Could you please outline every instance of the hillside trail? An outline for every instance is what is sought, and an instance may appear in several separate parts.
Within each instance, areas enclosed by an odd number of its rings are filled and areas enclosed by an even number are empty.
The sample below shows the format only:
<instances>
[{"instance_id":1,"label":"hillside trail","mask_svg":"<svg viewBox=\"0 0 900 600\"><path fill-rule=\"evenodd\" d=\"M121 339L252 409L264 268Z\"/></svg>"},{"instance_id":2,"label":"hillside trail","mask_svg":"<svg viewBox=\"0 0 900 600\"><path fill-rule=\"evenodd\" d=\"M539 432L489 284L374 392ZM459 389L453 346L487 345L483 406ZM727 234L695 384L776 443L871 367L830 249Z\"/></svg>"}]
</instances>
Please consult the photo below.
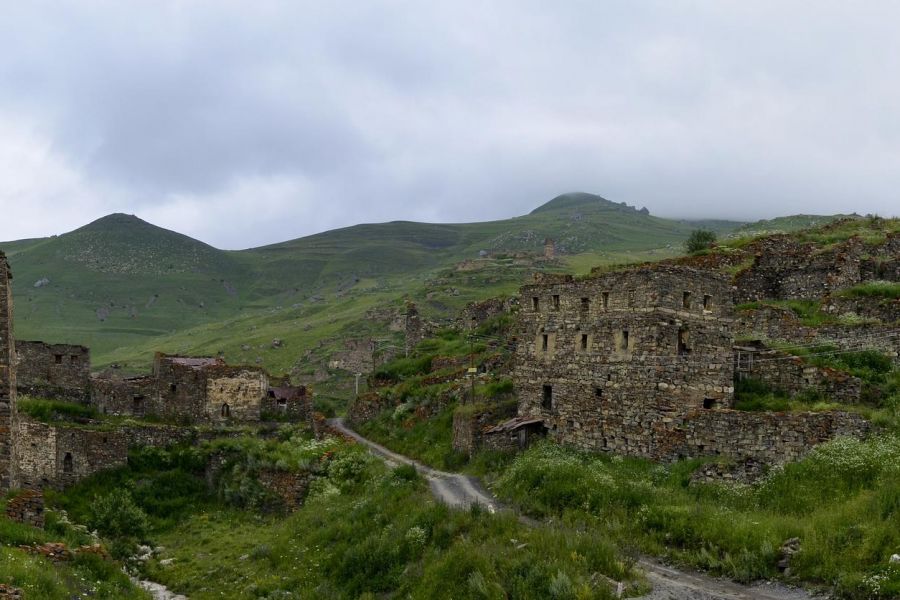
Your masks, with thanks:
<instances>
[{"instance_id":1,"label":"hillside trail","mask_svg":"<svg viewBox=\"0 0 900 600\"><path fill-rule=\"evenodd\" d=\"M643 556L636 562L653 587L653 591L635 600L825 600L825 596L812 596L804 590L787 586L778 582L764 582L751 585L743 585L727 580L714 578L705 574L678 569ZM364 437L347 426L342 418L328 419L328 424L341 433L366 446L370 452L391 466L410 465L426 478L432 493L437 499L452 507L466 509L475 504L482 506L489 512L514 511L504 506L473 477L434 469L418 461L392 451L379 444ZM530 526L541 526L541 522L517 513L520 521Z\"/></svg>"}]
</instances>

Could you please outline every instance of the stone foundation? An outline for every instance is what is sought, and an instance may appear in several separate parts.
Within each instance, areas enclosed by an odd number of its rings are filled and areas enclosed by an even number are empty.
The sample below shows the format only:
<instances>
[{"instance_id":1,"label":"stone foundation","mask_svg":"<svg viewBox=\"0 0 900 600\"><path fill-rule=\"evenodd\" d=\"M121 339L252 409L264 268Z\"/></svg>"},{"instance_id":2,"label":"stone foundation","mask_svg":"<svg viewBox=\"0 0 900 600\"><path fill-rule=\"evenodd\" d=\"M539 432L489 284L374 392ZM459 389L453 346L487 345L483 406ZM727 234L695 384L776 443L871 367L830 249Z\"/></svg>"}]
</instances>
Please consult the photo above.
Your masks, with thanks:
<instances>
[{"instance_id":1,"label":"stone foundation","mask_svg":"<svg viewBox=\"0 0 900 600\"><path fill-rule=\"evenodd\" d=\"M25 490L9 500L6 507L6 517L12 521L33 526L39 528L43 528L45 519L45 508L43 492L31 490Z\"/></svg>"}]
</instances>

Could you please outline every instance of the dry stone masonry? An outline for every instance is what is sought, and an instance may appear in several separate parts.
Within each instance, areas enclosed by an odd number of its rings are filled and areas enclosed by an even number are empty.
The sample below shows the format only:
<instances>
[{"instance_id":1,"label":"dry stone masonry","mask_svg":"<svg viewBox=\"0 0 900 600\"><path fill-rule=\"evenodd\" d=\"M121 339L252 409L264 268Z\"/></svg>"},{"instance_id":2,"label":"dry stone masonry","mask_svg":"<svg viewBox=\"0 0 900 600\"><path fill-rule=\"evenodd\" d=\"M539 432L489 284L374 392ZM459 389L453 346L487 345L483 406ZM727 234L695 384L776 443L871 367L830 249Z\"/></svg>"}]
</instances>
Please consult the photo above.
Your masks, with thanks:
<instances>
[{"instance_id":1,"label":"dry stone masonry","mask_svg":"<svg viewBox=\"0 0 900 600\"><path fill-rule=\"evenodd\" d=\"M11 285L11 274L6 256L0 251L0 491L9 490L12 486L12 475L14 460L13 430L16 413L15 351L13 333L13 305Z\"/></svg>"},{"instance_id":2,"label":"dry stone masonry","mask_svg":"<svg viewBox=\"0 0 900 600\"><path fill-rule=\"evenodd\" d=\"M63 344L48 344L44 342L16 340L17 366L17 386L19 395L26 395L44 398L57 398L86 403L90 401L91 366L89 349L83 346Z\"/></svg>"},{"instance_id":3,"label":"dry stone masonry","mask_svg":"<svg viewBox=\"0 0 900 600\"><path fill-rule=\"evenodd\" d=\"M517 358L514 379L519 397L518 419L495 428L488 437L504 435L508 446L518 427L534 428L536 422L542 423L551 438L571 446L665 460L719 454L774 464L797 458L814 445L840 435L866 435L869 423L856 415L839 412L821 413L753 413L731 410L735 366L733 348L734 325L732 291L726 276L685 266L655 264L609 273L598 272L583 281L566 276L537 275L535 283L521 289Z\"/></svg>"}]
</instances>

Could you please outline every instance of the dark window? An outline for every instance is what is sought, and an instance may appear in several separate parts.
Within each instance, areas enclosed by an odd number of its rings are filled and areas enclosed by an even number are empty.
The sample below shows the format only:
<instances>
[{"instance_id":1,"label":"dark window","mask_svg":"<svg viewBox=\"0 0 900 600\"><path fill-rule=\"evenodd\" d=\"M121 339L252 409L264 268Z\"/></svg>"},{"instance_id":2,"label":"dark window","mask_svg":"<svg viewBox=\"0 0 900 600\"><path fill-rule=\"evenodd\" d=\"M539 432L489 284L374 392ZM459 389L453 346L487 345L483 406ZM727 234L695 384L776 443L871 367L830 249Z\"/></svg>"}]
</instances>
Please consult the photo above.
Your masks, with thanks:
<instances>
[{"instance_id":1,"label":"dark window","mask_svg":"<svg viewBox=\"0 0 900 600\"><path fill-rule=\"evenodd\" d=\"M629 347L629 330L622 330L621 334L620 347L619 349L623 351L627 351Z\"/></svg>"},{"instance_id":2,"label":"dark window","mask_svg":"<svg viewBox=\"0 0 900 600\"><path fill-rule=\"evenodd\" d=\"M677 351L678 355L683 356L689 354L690 352L687 329L682 328L678 330Z\"/></svg>"},{"instance_id":3,"label":"dark window","mask_svg":"<svg viewBox=\"0 0 900 600\"><path fill-rule=\"evenodd\" d=\"M548 349L548 342L549 338L548 334L543 334L542 337L542 351L547 351Z\"/></svg>"},{"instance_id":4,"label":"dark window","mask_svg":"<svg viewBox=\"0 0 900 600\"><path fill-rule=\"evenodd\" d=\"M581 307L582 311L588 311L590 307L590 300L588 297L585 297L581 298Z\"/></svg>"},{"instance_id":5,"label":"dark window","mask_svg":"<svg viewBox=\"0 0 900 600\"><path fill-rule=\"evenodd\" d=\"M269 390L268 393L268 397L271 398L275 398L275 393L273 390Z\"/></svg>"},{"instance_id":6,"label":"dark window","mask_svg":"<svg viewBox=\"0 0 900 600\"><path fill-rule=\"evenodd\" d=\"M691 294L689 291L685 291L684 293L683 291L683 297L682 304L684 309L690 309L691 307Z\"/></svg>"},{"instance_id":7,"label":"dark window","mask_svg":"<svg viewBox=\"0 0 900 600\"><path fill-rule=\"evenodd\" d=\"M603 309L608 309L609 305L609 296L610 296L609 292L602 292L602 305Z\"/></svg>"},{"instance_id":8,"label":"dark window","mask_svg":"<svg viewBox=\"0 0 900 600\"><path fill-rule=\"evenodd\" d=\"M177 386L175 383L171 383L169 387L170 388L170 392L174 394L175 393L177 392Z\"/></svg>"},{"instance_id":9,"label":"dark window","mask_svg":"<svg viewBox=\"0 0 900 600\"><path fill-rule=\"evenodd\" d=\"M287 405L287 401L286 398L280 398L276 401L279 406L283 406L283 407Z\"/></svg>"},{"instance_id":10,"label":"dark window","mask_svg":"<svg viewBox=\"0 0 900 600\"><path fill-rule=\"evenodd\" d=\"M703 298L703 309L706 310L710 310L712 305L712 299L711 295L704 295Z\"/></svg>"},{"instance_id":11,"label":"dark window","mask_svg":"<svg viewBox=\"0 0 900 600\"><path fill-rule=\"evenodd\" d=\"M142 414L143 410L144 396L138 395L133 397L133 412L136 414Z\"/></svg>"},{"instance_id":12,"label":"dark window","mask_svg":"<svg viewBox=\"0 0 900 600\"><path fill-rule=\"evenodd\" d=\"M542 396L542 408L549 411L553 409L553 394L551 385L543 385Z\"/></svg>"},{"instance_id":13,"label":"dark window","mask_svg":"<svg viewBox=\"0 0 900 600\"><path fill-rule=\"evenodd\" d=\"M73 458L71 453L67 452L64 456L63 463L63 469L64 473L73 473Z\"/></svg>"},{"instance_id":14,"label":"dark window","mask_svg":"<svg viewBox=\"0 0 900 600\"><path fill-rule=\"evenodd\" d=\"M79 356L77 355L71 355L70 358L71 362L74 363L78 362L79 358Z\"/></svg>"},{"instance_id":15,"label":"dark window","mask_svg":"<svg viewBox=\"0 0 900 600\"><path fill-rule=\"evenodd\" d=\"M717 403L715 399L707 398L706 397L703 401L703 405L704 409L711 409L715 408Z\"/></svg>"},{"instance_id":16,"label":"dark window","mask_svg":"<svg viewBox=\"0 0 900 600\"><path fill-rule=\"evenodd\" d=\"M226 403L222 405L221 410L221 416L225 418L231 417L230 416L230 409L229 405Z\"/></svg>"},{"instance_id":17,"label":"dark window","mask_svg":"<svg viewBox=\"0 0 900 600\"><path fill-rule=\"evenodd\" d=\"M532 307L534 311L538 311L539 309L540 302L538 297L533 297L532 300Z\"/></svg>"},{"instance_id":18,"label":"dark window","mask_svg":"<svg viewBox=\"0 0 900 600\"><path fill-rule=\"evenodd\" d=\"M580 347L583 351L588 349L588 335L586 334L581 334L580 341Z\"/></svg>"},{"instance_id":19,"label":"dark window","mask_svg":"<svg viewBox=\"0 0 900 600\"><path fill-rule=\"evenodd\" d=\"M553 304L553 308L555 309L559 309L560 305L560 296L558 295L553 295L552 298Z\"/></svg>"},{"instance_id":20,"label":"dark window","mask_svg":"<svg viewBox=\"0 0 900 600\"><path fill-rule=\"evenodd\" d=\"M63 355L59 354L57 354L54 356L55 362L55 364L62 364L62 361Z\"/></svg>"},{"instance_id":21,"label":"dark window","mask_svg":"<svg viewBox=\"0 0 900 600\"><path fill-rule=\"evenodd\" d=\"M595 397L600 398L604 397L603 396L603 388L598 386L597 385L594 389Z\"/></svg>"}]
</instances>

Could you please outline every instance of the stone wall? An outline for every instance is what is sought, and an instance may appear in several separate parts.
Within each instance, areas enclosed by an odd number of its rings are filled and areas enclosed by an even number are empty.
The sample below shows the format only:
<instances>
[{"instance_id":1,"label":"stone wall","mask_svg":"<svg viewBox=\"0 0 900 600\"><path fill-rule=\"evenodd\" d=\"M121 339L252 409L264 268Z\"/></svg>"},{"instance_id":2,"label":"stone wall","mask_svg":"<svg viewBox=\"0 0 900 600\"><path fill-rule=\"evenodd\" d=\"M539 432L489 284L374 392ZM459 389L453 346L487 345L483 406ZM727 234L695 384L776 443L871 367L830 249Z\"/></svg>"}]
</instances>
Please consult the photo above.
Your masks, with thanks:
<instances>
[{"instance_id":1,"label":"stone wall","mask_svg":"<svg viewBox=\"0 0 900 600\"><path fill-rule=\"evenodd\" d=\"M230 369L230 372L221 376L210 376L206 384L205 420L211 422L224 422L232 419L240 421L259 421L261 403L268 391L268 376L260 369Z\"/></svg>"},{"instance_id":2,"label":"stone wall","mask_svg":"<svg viewBox=\"0 0 900 600\"><path fill-rule=\"evenodd\" d=\"M279 497L288 511L293 511L301 506L306 499L313 476L309 471L293 472L272 469L262 469L257 475L258 482L266 489Z\"/></svg>"},{"instance_id":3,"label":"stone wall","mask_svg":"<svg viewBox=\"0 0 900 600\"><path fill-rule=\"evenodd\" d=\"M45 520L45 506L43 492L32 490L24 490L9 500L6 507L5 513L7 518L14 522L30 525L34 527L43 528Z\"/></svg>"},{"instance_id":4,"label":"stone wall","mask_svg":"<svg viewBox=\"0 0 900 600\"><path fill-rule=\"evenodd\" d=\"M735 300L741 302L771 299L820 299L840 289L850 287L862 282L880 279L895 281L900 280L900 236L892 232L883 243L867 244L862 238L854 237L825 249L814 243L799 243L794 236L787 234L772 236L755 242L753 246L755 254L752 266L735 276L736 292Z\"/></svg>"},{"instance_id":5,"label":"stone wall","mask_svg":"<svg viewBox=\"0 0 900 600\"><path fill-rule=\"evenodd\" d=\"M127 378L111 377L97 377L92 380L92 386L91 403L103 414L122 416L134 416L139 417L161 413L158 399L156 378L149 376Z\"/></svg>"},{"instance_id":6,"label":"stone wall","mask_svg":"<svg viewBox=\"0 0 900 600\"><path fill-rule=\"evenodd\" d=\"M20 415L17 423L16 464L16 483L23 488L65 487L99 471L123 465L127 462L128 441L122 431L106 431L66 425L50 425L38 422Z\"/></svg>"},{"instance_id":7,"label":"stone wall","mask_svg":"<svg viewBox=\"0 0 900 600\"><path fill-rule=\"evenodd\" d=\"M733 397L732 308L729 284L723 277L686 267L655 265L606 274L599 272L583 281L557 276L540 278L535 285L522 287L515 383L520 399L518 422L487 437L506 448L515 442L512 432L538 421L546 427L551 438L575 447L664 460L720 454L772 463L796 459L815 445L839 435L866 435L869 424L857 415L837 412L796 414L754 413L729 410ZM823 387L834 384L838 376L818 369L812 380ZM854 381L843 381L848 396L855 394Z\"/></svg>"},{"instance_id":8,"label":"stone wall","mask_svg":"<svg viewBox=\"0 0 900 600\"><path fill-rule=\"evenodd\" d=\"M306 386L294 386L282 384L270 387L261 405L260 409L262 417L283 416L294 422L305 422L314 428L312 395Z\"/></svg>"},{"instance_id":9,"label":"stone wall","mask_svg":"<svg viewBox=\"0 0 900 600\"><path fill-rule=\"evenodd\" d=\"M831 297L824 302L822 308L823 312L840 316L856 315L865 319L873 319L885 324L896 324L900 319L900 299L894 299L874 297Z\"/></svg>"},{"instance_id":10,"label":"stone wall","mask_svg":"<svg viewBox=\"0 0 900 600\"><path fill-rule=\"evenodd\" d=\"M900 364L900 334L893 325L870 324L854 325L829 324L816 327L804 326L792 310L775 306L764 306L760 308L742 311L735 325L735 333L737 337L788 342L800 345L832 345L842 350L854 350L869 349L879 351L892 358L894 362Z\"/></svg>"},{"instance_id":11,"label":"stone wall","mask_svg":"<svg viewBox=\"0 0 900 600\"><path fill-rule=\"evenodd\" d=\"M375 342L370 339L349 339L344 341L343 350L334 354L328 366L332 369L341 369L353 373L369 374L373 372L375 365L374 352L375 354Z\"/></svg>"},{"instance_id":12,"label":"stone wall","mask_svg":"<svg viewBox=\"0 0 900 600\"><path fill-rule=\"evenodd\" d=\"M870 431L870 424L859 414L833 411L828 412L793 413L749 412L730 410L693 411L660 430L657 442L650 457L660 460L673 460L686 457L725 455L741 460L751 459L771 464L778 464L798 460L816 445L841 436L866 437Z\"/></svg>"},{"instance_id":13,"label":"stone wall","mask_svg":"<svg viewBox=\"0 0 900 600\"><path fill-rule=\"evenodd\" d=\"M468 330L475 329L494 317L510 312L511 308L510 300L505 298L491 298L486 300L473 302L466 305L460 312L456 320L457 328L464 330Z\"/></svg>"},{"instance_id":14,"label":"stone wall","mask_svg":"<svg viewBox=\"0 0 900 600\"><path fill-rule=\"evenodd\" d=\"M28 341L16 340L17 364L17 385L19 394L45 398L57 398L86 403L90 401L91 389L91 366L89 349L83 346L64 344L50 344L38 341Z\"/></svg>"},{"instance_id":15,"label":"stone wall","mask_svg":"<svg viewBox=\"0 0 900 600\"><path fill-rule=\"evenodd\" d=\"M522 287L514 381L520 401L519 415L543 419L551 437L566 444L649 456L653 425L692 409L731 406L733 391L731 288L723 276L684 267L656 265L603 274L579 281L566 277L541 277L536 284Z\"/></svg>"},{"instance_id":16,"label":"stone wall","mask_svg":"<svg viewBox=\"0 0 900 600\"><path fill-rule=\"evenodd\" d=\"M499 404L469 405L456 410L453 416L452 436L452 446L454 450L471 455L483 446L484 430L516 414L516 404L507 402Z\"/></svg>"},{"instance_id":17,"label":"stone wall","mask_svg":"<svg viewBox=\"0 0 900 600\"><path fill-rule=\"evenodd\" d=\"M809 391L814 391L826 396L834 402L853 404L859 402L862 392L862 380L847 373L826 367L821 368L810 364L799 357L763 347L735 347L735 364L738 378L749 378L762 382L772 389L781 391L793 397Z\"/></svg>"},{"instance_id":18,"label":"stone wall","mask_svg":"<svg viewBox=\"0 0 900 600\"><path fill-rule=\"evenodd\" d=\"M364 423L374 418L385 409L395 407L396 403L392 400L385 398L374 392L371 392L360 395L351 401L347 411L347 420L350 425Z\"/></svg>"},{"instance_id":19,"label":"stone wall","mask_svg":"<svg viewBox=\"0 0 900 600\"><path fill-rule=\"evenodd\" d=\"M13 438L16 415L16 389L15 346L13 334L13 300L10 280L12 278L6 256L0 251L0 491L9 490L13 485L13 467L15 463Z\"/></svg>"}]
</instances>

